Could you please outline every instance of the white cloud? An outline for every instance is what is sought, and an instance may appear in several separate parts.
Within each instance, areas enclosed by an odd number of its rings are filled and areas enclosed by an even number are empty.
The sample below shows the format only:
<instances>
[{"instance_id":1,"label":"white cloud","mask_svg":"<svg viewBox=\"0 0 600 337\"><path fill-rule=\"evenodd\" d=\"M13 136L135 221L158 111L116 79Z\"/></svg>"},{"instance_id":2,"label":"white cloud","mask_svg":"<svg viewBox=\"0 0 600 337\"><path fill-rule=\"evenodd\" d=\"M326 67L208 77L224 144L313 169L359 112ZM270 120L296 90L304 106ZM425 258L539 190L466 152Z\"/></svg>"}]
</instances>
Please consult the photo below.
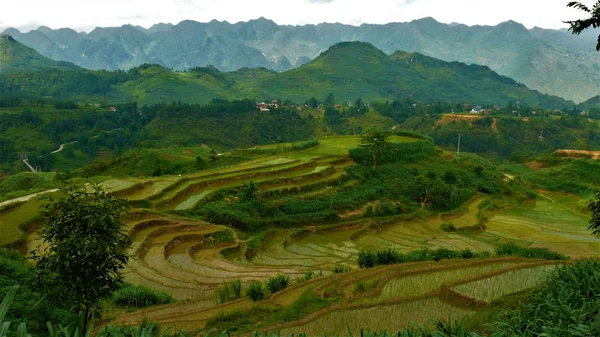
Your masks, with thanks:
<instances>
[{"instance_id":1,"label":"white cloud","mask_svg":"<svg viewBox=\"0 0 600 337\"><path fill-rule=\"evenodd\" d=\"M580 18L581 14L576 10L566 8L567 0L384 0L184 0L86 0L22 0L18 1L8 1L0 6L1 26L28 30L42 24L53 28L69 27L81 30L89 30L96 26L119 26L125 24L139 25L147 27L160 22L176 23L187 19L205 22L214 19L231 22L245 21L262 17L266 17L280 24L301 24L327 22L337 22L349 24L403 22L430 16L441 22L449 23L456 22L472 25L494 25L511 19L523 23L526 27L562 28L567 26L561 21ZM596 0L582 0L591 6Z\"/></svg>"}]
</instances>

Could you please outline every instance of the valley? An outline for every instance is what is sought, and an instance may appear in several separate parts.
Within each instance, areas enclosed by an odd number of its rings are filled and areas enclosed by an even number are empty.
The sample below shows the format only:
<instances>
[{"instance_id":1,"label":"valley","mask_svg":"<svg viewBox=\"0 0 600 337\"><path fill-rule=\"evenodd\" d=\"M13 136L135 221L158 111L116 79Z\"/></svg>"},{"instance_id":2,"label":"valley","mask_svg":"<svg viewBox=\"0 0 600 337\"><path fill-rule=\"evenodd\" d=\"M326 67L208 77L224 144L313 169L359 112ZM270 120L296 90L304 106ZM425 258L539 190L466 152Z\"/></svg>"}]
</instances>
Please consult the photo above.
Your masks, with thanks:
<instances>
[{"instance_id":1,"label":"valley","mask_svg":"<svg viewBox=\"0 0 600 337\"><path fill-rule=\"evenodd\" d=\"M417 263L365 270L359 269L356 261L359 252L393 247L401 253L424 249L447 249L455 251L491 252L502 244L544 248L576 258L598 257L600 240L589 236L587 229L589 219L584 200L576 196L558 192L538 191L537 198L520 204L510 198L477 194L452 212L435 213L419 208L397 215L378 214L383 205L377 198L338 212L339 219L327 224L317 222L286 228L272 228L249 234L198 218L197 209L221 198L231 205L239 204L237 191L252 181L261 193L261 203L310 199L332 195L358 183L345 170L352 165L348 151L359 144L358 136L332 136L319 139L317 145L305 150L269 155L260 154L290 148L285 144L253 147L246 152L257 154L249 161L223 168L178 176L128 179L109 179L100 183L110 192L138 206L127 215L125 222L133 241L124 277L127 282L167 292L180 302L137 312L109 314L110 322L134 324L144 318L163 325L191 331L214 327L232 329L238 313L248 311L251 320L257 310L275 311L284 309L307 296L326 296L335 287L336 295L321 309L294 319L259 319L250 325L241 324L234 329L261 329L311 333L327 332L333 334L349 330L357 334L361 328L402 330L416 324L428 324L433 319L462 319L475 316L494 299L535 286L555 262L506 257L500 257L466 262L453 260ZM247 298L215 305L215 291L226 282L239 279L244 286L255 280L262 281L282 273L291 277L293 285L254 306ZM32 251L39 244L35 232L37 199L33 199L1 214L0 222L25 251ZM404 144L424 141L406 136L390 137L392 143ZM490 282L499 282L505 286L494 293L486 293ZM171 156L184 155L195 150L183 148L167 151ZM363 293L355 290L358 284L374 284L374 288ZM399 312L407 312L388 322L377 318ZM334 266L346 266L351 272L333 274ZM455 232L445 232L441 224L453 224Z\"/></svg>"}]
</instances>

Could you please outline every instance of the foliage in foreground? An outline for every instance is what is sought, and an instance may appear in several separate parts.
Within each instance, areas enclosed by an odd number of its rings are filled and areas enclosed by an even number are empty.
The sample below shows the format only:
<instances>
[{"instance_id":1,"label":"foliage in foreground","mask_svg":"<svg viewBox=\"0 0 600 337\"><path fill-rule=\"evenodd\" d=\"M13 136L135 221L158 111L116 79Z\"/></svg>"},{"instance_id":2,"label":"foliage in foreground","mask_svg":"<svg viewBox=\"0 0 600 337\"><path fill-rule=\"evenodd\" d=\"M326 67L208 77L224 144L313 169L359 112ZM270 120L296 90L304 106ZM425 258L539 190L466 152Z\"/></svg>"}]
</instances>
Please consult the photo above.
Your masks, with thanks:
<instances>
[{"instance_id":1,"label":"foliage in foreground","mask_svg":"<svg viewBox=\"0 0 600 337\"><path fill-rule=\"evenodd\" d=\"M125 249L129 246L130 239L121 220L121 216L127 209L125 203L95 185L93 192L88 192L85 188L64 187L62 196L50 198L42 213L46 221L39 234L47 246L46 248L38 247L32 258L37 262L35 280L37 288L52 297L84 311L84 331L87 330L87 324L98 311L100 301L108 297L122 285L121 271L129 259Z\"/></svg>"},{"instance_id":2,"label":"foliage in foreground","mask_svg":"<svg viewBox=\"0 0 600 337\"><path fill-rule=\"evenodd\" d=\"M593 260L582 260L556 268L548 277L516 310L504 312L500 320L492 325L490 336L495 337L543 336L570 337L579 336L583 337L600 335L600 262ZM327 306L333 303L337 299L325 299L310 289L305 292L289 307L279 310L256 307L249 310L218 315L208 321L207 326L212 329L206 336L228 336L227 332L216 333L217 329L232 331L250 331L260 323L270 324L295 321ZM379 333L361 331L361 336L378 337L398 336L407 337L480 337L481 335L470 331L464 322L437 322L432 330L422 329L412 329L390 334L386 331ZM159 327L144 321L140 327L126 327L110 326L99 332L98 337L125 337L144 336L148 337L187 336L185 332L172 333L168 330L161 331ZM49 337L91 336L92 326L83 334L82 315L69 325L55 327L48 323ZM17 293L17 287L12 287L0 305L0 337L14 334L9 323L5 321L6 314ZM27 327L24 322L17 326L17 336L27 337ZM253 333L254 337L279 337L276 333Z\"/></svg>"},{"instance_id":3,"label":"foliage in foreground","mask_svg":"<svg viewBox=\"0 0 600 337\"><path fill-rule=\"evenodd\" d=\"M556 337L595 336L600 336L600 262L593 260L576 261L571 265L560 266L553 271L541 286L537 288L525 302L521 304L518 310L507 312L501 321L494 325L494 337L523 336L552 336Z\"/></svg>"}]
</instances>

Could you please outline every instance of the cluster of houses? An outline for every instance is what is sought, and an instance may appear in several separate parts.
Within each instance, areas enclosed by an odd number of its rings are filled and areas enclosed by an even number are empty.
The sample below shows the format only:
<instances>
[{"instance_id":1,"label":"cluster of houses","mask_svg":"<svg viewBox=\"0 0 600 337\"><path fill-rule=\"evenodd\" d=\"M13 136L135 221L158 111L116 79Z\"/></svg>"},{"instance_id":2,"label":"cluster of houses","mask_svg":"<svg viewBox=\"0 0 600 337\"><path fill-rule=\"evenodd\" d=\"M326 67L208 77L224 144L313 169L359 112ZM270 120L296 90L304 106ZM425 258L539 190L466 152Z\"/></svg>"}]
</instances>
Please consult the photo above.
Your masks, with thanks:
<instances>
[{"instance_id":1,"label":"cluster of houses","mask_svg":"<svg viewBox=\"0 0 600 337\"><path fill-rule=\"evenodd\" d=\"M483 108L480 106L475 106L470 112L470 113L479 114L488 114L494 111L499 111L501 108L497 105L492 108L488 109Z\"/></svg>"},{"instance_id":2,"label":"cluster of houses","mask_svg":"<svg viewBox=\"0 0 600 337\"><path fill-rule=\"evenodd\" d=\"M262 112L270 112L271 107L272 108L276 109L280 107L281 106L281 102L278 100L272 100L271 103L267 103L263 102L257 103L257 109L258 109Z\"/></svg>"},{"instance_id":3,"label":"cluster of houses","mask_svg":"<svg viewBox=\"0 0 600 337\"><path fill-rule=\"evenodd\" d=\"M256 104L257 109L261 112L270 112L271 109L275 109L279 108L283 106L280 100L272 100L270 103L262 102ZM309 107L307 104L294 104L290 105L291 108L295 108L301 111L302 110ZM334 108L338 110L342 110L343 106L339 104L334 104ZM320 110L324 109L324 105L323 104L319 104L318 109Z\"/></svg>"}]
</instances>

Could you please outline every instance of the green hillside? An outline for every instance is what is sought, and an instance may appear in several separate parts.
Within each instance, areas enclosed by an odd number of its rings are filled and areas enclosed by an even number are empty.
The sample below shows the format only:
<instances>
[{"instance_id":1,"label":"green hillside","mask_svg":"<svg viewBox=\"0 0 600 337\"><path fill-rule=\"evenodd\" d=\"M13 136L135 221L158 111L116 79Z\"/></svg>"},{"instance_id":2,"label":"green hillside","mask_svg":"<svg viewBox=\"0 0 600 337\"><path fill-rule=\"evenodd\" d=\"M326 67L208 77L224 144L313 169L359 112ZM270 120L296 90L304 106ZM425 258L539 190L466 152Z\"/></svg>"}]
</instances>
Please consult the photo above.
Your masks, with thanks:
<instances>
[{"instance_id":1,"label":"green hillside","mask_svg":"<svg viewBox=\"0 0 600 337\"><path fill-rule=\"evenodd\" d=\"M399 97L412 97L420 101L441 101L460 102L465 101L476 104L506 104L510 101L521 101L531 105L562 106L566 104L565 100L533 91L509 78L501 76L485 67L454 62L446 62L416 53L397 52L390 56L368 43L354 42L336 44L311 62L299 68L265 79L257 84L257 88L274 97L282 97L298 100L321 96L325 93L334 93L337 98L349 101L359 97L369 101L393 99Z\"/></svg>"},{"instance_id":2,"label":"green hillside","mask_svg":"<svg viewBox=\"0 0 600 337\"><path fill-rule=\"evenodd\" d=\"M73 69L79 68L73 64L66 62L59 62L51 60L41 55L34 50L18 42L9 35L0 35L0 68L2 72L36 71L44 69L60 69L62 70Z\"/></svg>"},{"instance_id":3,"label":"green hillside","mask_svg":"<svg viewBox=\"0 0 600 337\"><path fill-rule=\"evenodd\" d=\"M184 72L176 72L157 65L144 65L125 72L92 71L79 69L69 70L69 64L53 63L55 68L42 57L33 57L33 51L11 40L11 59L9 67L22 71L0 75L4 85L0 90L0 95L16 95L28 98L51 97L55 99L71 99L81 101L104 99L114 102L127 102L136 101L143 104L179 101L190 103L207 103L214 99L238 99L251 98L259 100L287 99L300 103L314 97L322 100L330 93L334 94L340 103L361 98L368 102L390 100L409 97L420 102L466 102L472 105L505 105L518 101L525 105L552 108L572 107L573 103L558 97L542 94L512 80L497 74L486 67L455 62L450 63L415 53L397 52L390 56L368 43L350 42L337 44L314 60L296 69L278 73L262 68L252 69L244 68L234 72L222 72L213 67L194 68ZM43 72L22 72L27 69L43 70Z\"/></svg>"},{"instance_id":4,"label":"green hillside","mask_svg":"<svg viewBox=\"0 0 600 337\"><path fill-rule=\"evenodd\" d=\"M596 110L596 111L600 110L600 95L597 95L583 102L579 105L579 108L585 110Z\"/></svg>"},{"instance_id":5,"label":"green hillside","mask_svg":"<svg viewBox=\"0 0 600 337\"><path fill-rule=\"evenodd\" d=\"M215 97L222 98L288 99L298 102L303 102L312 97L323 98L332 92L339 101L351 101L360 97L367 101L392 100L401 97L412 97L419 101L427 102L431 101L468 102L474 104L492 104L506 105L511 101L520 101L531 106L558 107L572 106L571 102L554 96L544 95L510 79L499 75L485 67L454 62L449 63L416 53L397 52L389 56L368 43L350 42L335 45L316 59L300 68L281 73L270 72L265 69L243 69L237 72L225 73L209 68L183 73L170 72L162 68L140 72L141 76L116 87L112 97L117 100L132 99L145 103L180 100L193 103L204 103Z\"/></svg>"}]
</instances>

